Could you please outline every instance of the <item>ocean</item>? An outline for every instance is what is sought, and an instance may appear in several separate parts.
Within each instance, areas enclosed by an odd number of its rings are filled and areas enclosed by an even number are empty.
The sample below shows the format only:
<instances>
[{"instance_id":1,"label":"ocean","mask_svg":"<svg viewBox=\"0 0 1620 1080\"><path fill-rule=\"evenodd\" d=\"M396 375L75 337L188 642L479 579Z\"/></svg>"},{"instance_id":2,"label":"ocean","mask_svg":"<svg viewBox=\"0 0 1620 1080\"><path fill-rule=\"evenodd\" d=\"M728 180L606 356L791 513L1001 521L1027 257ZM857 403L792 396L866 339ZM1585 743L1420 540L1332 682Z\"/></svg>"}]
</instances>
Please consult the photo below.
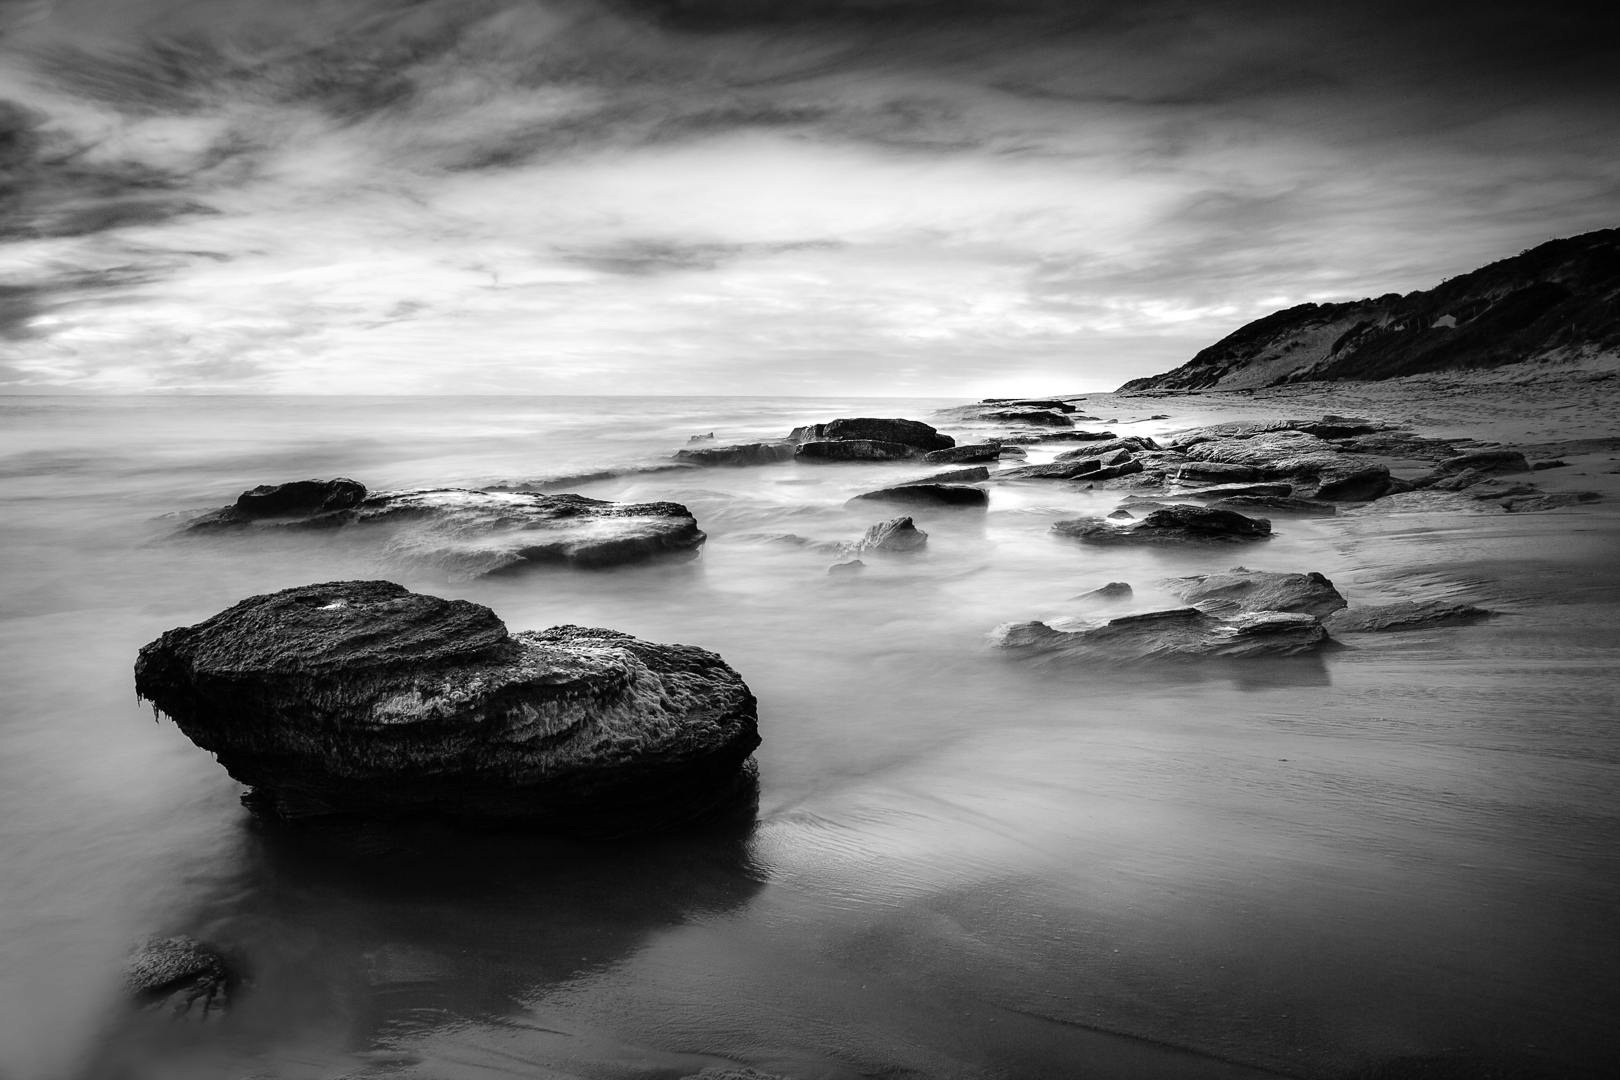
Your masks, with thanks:
<instances>
[{"instance_id":1,"label":"ocean","mask_svg":"<svg viewBox=\"0 0 1620 1080\"><path fill-rule=\"evenodd\" d=\"M1364 514L1287 521L1259 548L1084 548L1049 531L1054 519L1112 510L1121 493L1033 483L994 486L988 511L914 511L928 550L833 576L832 556L770 536L848 540L890 513L844 501L921 468L911 464L802 465L635 473L567 486L590 497L684 502L709 536L698 558L594 572L545 567L469 580L345 533L175 539L187 517L261 483L348 475L373 489L522 483L661 463L696 435L743 443L840 416L929 417L955 401L725 398L0 397L0 1080L92 1078L580 1077L673 1080L712 1066L744 1064L798 1080L904 1078L1600 1075L1620 1051L1620 805L1619 520L1606 503L1578 515ZM357 577L487 604L515 631L574 622L717 651L759 698L761 801L756 825L610 844L509 835L430 834L409 848L372 851L258 828L219 764L135 699L130 668L141 644L260 592ZM1177 605L1156 581L1238 565L1325 573L1355 602L1453 595L1503 612L1490 622L1369 638L1321 655L1205 667L1031 666L985 644L998 623L1084 615L1074 596L1115 580L1135 587L1125 612ZM183 933L218 944L241 962L250 982L225 1019L178 1025L128 1010L118 992L125 950L146 935ZM1127 433L1160 433L1204 418L1145 419L1163 404L1093 394L1086 407ZM1472 1062L1522 1072L1440 1072Z\"/></svg>"}]
</instances>

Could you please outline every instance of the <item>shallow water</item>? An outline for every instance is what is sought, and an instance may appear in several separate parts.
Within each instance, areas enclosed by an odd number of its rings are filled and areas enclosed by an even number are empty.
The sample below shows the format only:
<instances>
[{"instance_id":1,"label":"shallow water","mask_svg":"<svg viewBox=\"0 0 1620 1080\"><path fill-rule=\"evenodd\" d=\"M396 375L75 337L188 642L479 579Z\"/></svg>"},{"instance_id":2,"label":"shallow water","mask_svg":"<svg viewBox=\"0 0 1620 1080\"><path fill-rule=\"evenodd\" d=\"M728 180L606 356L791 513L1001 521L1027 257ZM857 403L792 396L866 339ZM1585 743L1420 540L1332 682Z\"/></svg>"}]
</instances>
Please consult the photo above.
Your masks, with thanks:
<instances>
[{"instance_id":1,"label":"shallow water","mask_svg":"<svg viewBox=\"0 0 1620 1080\"><path fill-rule=\"evenodd\" d=\"M842 503L920 465L781 466L644 475L578 486L588 496L686 502L710 536L698 559L600 573L547 569L462 582L427 564L399 564L359 535L166 540L188 514L262 482L347 474L375 488L521 481L659 459L711 429L723 446L841 415L926 415L950 402L711 399L0 399L0 408L0 1042L3 1080L67 1077L674 1077L734 1061L797 1077L1330 1077L1404 1058L1492 1062L1551 1075L1599 1075L1620 1051L1620 913L1618 520L1608 504L1543 515L1404 514L1283 522L1262 547L1169 550L1087 549L1048 532L1054 518L1109 511L1120 494L1037 484L995 487L989 512L913 511L930 544L918 557L872 558L859 576L828 576L832 557L749 534L849 540L886 512ZM717 650L760 698L762 801L757 828L601 847L516 836L423 835L385 852L255 829L218 764L134 700L130 667L139 645L255 593L323 580L373 576L490 605L515 630L578 622ZM1486 624L1366 638L1320 657L1174 669L1035 668L986 649L984 633L1005 620L1098 614L1069 598L1112 580L1138 588L1121 612L1161 606L1154 580L1237 565L1324 572L1356 601L1450 594L1508 613ZM224 1022L172 1026L118 1007L122 952L144 934L182 932L224 944L247 963L254 985ZM1149 410L1097 396L1101 416L1128 420ZM1123 429L1154 432L1193 422L1183 417Z\"/></svg>"}]
</instances>

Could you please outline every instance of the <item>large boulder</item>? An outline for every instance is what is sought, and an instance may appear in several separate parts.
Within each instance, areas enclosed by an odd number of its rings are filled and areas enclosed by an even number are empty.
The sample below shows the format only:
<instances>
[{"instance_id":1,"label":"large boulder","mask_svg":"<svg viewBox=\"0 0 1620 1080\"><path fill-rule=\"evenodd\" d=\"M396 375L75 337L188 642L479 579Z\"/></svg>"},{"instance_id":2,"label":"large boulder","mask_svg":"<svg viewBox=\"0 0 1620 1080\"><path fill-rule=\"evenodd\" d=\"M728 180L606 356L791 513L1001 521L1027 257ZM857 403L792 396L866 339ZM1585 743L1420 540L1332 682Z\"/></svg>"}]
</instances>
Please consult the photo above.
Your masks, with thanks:
<instances>
[{"instance_id":1,"label":"large boulder","mask_svg":"<svg viewBox=\"0 0 1620 1080\"><path fill-rule=\"evenodd\" d=\"M232 506L197 519L188 528L192 531L253 528L348 528L389 526L388 553L402 560L426 562L461 576L475 576L525 564L560 563L587 568L604 568L667 555L691 555L707 538L686 506L671 502L637 504L603 501L572 494L549 495L531 492L436 489L373 493L354 506L339 511L319 510L303 516L247 517Z\"/></svg>"},{"instance_id":2,"label":"large boulder","mask_svg":"<svg viewBox=\"0 0 1620 1080\"><path fill-rule=\"evenodd\" d=\"M817 439L798 444L795 453L795 460L812 463L863 461L885 461L908 460L922 455L916 447L902 443L874 440L821 440Z\"/></svg>"},{"instance_id":3,"label":"large boulder","mask_svg":"<svg viewBox=\"0 0 1620 1080\"><path fill-rule=\"evenodd\" d=\"M1342 609L1331 614L1323 620L1330 633L1339 634L1412 630L1434 626L1467 623L1489 618L1494 612L1471 605L1441 600L1420 600Z\"/></svg>"},{"instance_id":4,"label":"large boulder","mask_svg":"<svg viewBox=\"0 0 1620 1080\"><path fill-rule=\"evenodd\" d=\"M988 505L988 494L981 488L951 484L925 483L914 483L879 490L856 496L848 501L847 506L866 501L892 503L906 505L983 508Z\"/></svg>"},{"instance_id":5,"label":"large boulder","mask_svg":"<svg viewBox=\"0 0 1620 1080\"><path fill-rule=\"evenodd\" d=\"M694 449L682 449L674 455L676 461L707 467L737 467L769 464L792 460L795 455L795 444L788 442L766 442Z\"/></svg>"},{"instance_id":6,"label":"large boulder","mask_svg":"<svg viewBox=\"0 0 1620 1080\"><path fill-rule=\"evenodd\" d=\"M1124 662L1210 658L1247 658L1270 655L1293 655L1318 649L1328 638L1317 618L1303 613L1265 612L1218 618L1191 607L1122 617L1088 630L1064 631L1040 622L1005 624L992 631L990 641L995 646L1049 659L1062 658Z\"/></svg>"},{"instance_id":7,"label":"large boulder","mask_svg":"<svg viewBox=\"0 0 1620 1080\"><path fill-rule=\"evenodd\" d=\"M919 454L951 448L956 445L953 438L940 434L935 428L922 422L898 418L863 418L838 419L825 423L795 429L788 437L793 441L803 443L823 441L859 441L899 444L911 447Z\"/></svg>"},{"instance_id":8,"label":"large boulder","mask_svg":"<svg viewBox=\"0 0 1620 1080\"><path fill-rule=\"evenodd\" d=\"M758 742L755 699L743 681L719 656L691 646L654 644L611 630L565 626L513 635L486 606L414 593L388 581L347 581L300 587L250 598L201 623L169 631L141 650L135 666L136 690L252 791L248 803L262 813L288 819L354 815L386 818L428 816L484 825L518 823L571 834L620 835L675 826L736 807L754 792L748 760Z\"/></svg>"},{"instance_id":9,"label":"large boulder","mask_svg":"<svg viewBox=\"0 0 1620 1080\"><path fill-rule=\"evenodd\" d=\"M1232 542L1264 540L1271 534L1270 520L1250 518L1236 512L1191 505L1175 504L1154 511L1139 521L1118 524L1099 518L1082 518L1055 522L1051 528L1057 533L1090 543Z\"/></svg>"},{"instance_id":10,"label":"large boulder","mask_svg":"<svg viewBox=\"0 0 1620 1080\"><path fill-rule=\"evenodd\" d=\"M1347 601L1324 575L1317 573L1281 573L1251 570L1244 567L1235 567L1227 572L1170 579L1161 583L1171 594L1207 613L1222 614L1239 612L1283 611L1309 614L1319 619L1346 607Z\"/></svg>"}]
</instances>

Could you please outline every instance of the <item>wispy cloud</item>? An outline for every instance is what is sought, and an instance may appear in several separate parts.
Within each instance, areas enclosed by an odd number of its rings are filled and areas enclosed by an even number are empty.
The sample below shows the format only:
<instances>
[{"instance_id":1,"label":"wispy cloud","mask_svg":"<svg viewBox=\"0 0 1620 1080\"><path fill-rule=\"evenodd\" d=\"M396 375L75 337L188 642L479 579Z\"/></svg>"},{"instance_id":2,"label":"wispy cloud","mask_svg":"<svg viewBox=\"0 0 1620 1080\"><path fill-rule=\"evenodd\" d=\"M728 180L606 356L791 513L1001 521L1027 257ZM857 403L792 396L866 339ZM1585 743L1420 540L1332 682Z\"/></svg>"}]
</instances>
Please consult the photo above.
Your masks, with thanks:
<instances>
[{"instance_id":1,"label":"wispy cloud","mask_svg":"<svg viewBox=\"0 0 1620 1080\"><path fill-rule=\"evenodd\" d=\"M1620 208L1615 60L1601 36L1554 10L1502 6L1006 3L515 0L177 3L151 0L8 1L0 9L0 336L11 387L353 391L971 392L1107 385L1175 364L1219 334L1280 304L1416 288L1554 235L1614 224Z\"/></svg>"}]
</instances>

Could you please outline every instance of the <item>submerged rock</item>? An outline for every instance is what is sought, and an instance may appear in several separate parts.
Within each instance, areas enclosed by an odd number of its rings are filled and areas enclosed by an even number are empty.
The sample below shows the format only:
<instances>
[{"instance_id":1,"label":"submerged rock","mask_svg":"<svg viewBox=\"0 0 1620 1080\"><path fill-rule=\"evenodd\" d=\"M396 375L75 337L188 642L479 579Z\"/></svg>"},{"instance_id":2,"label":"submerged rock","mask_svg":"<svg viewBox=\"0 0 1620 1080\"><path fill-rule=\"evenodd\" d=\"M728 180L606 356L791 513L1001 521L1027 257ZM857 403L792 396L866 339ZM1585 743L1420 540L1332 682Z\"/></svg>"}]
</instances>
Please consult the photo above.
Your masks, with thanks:
<instances>
[{"instance_id":1,"label":"submerged rock","mask_svg":"<svg viewBox=\"0 0 1620 1080\"><path fill-rule=\"evenodd\" d=\"M1044 656L1122 662L1208 658L1244 658L1268 655L1290 655L1317 650L1328 638L1317 618L1303 613L1261 612L1220 619L1192 607L1121 617L1093 630L1061 631L1040 622L1005 624L991 632L992 645Z\"/></svg>"},{"instance_id":2,"label":"submerged rock","mask_svg":"<svg viewBox=\"0 0 1620 1080\"><path fill-rule=\"evenodd\" d=\"M839 575L856 573L864 569L866 564L858 559L833 564L828 571L829 575Z\"/></svg>"},{"instance_id":3,"label":"submerged rock","mask_svg":"<svg viewBox=\"0 0 1620 1080\"><path fill-rule=\"evenodd\" d=\"M571 494L550 495L531 492L438 489L372 493L354 507L336 511L320 510L302 517L243 518L234 506L202 518L187 526L192 532L238 528L345 528L391 526L389 553L407 559L425 561L470 577L523 564L561 563L588 568L602 568L645 560L660 555L691 555L707 538L686 506L671 502L635 504L604 501Z\"/></svg>"},{"instance_id":4,"label":"submerged rock","mask_svg":"<svg viewBox=\"0 0 1620 1080\"><path fill-rule=\"evenodd\" d=\"M679 450L674 456L676 461L708 467L737 467L770 464L791 460L795 457L796 445L790 442L769 442L731 445L732 446Z\"/></svg>"},{"instance_id":5,"label":"submerged rock","mask_svg":"<svg viewBox=\"0 0 1620 1080\"><path fill-rule=\"evenodd\" d=\"M1076 600L1114 601L1129 598L1134 595L1132 587L1127 582L1111 582L1105 585L1075 597Z\"/></svg>"},{"instance_id":6,"label":"submerged rock","mask_svg":"<svg viewBox=\"0 0 1620 1080\"><path fill-rule=\"evenodd\" d=\"M124 968L123 987L127 996L142 1006L166 1009L176 1016L195 1016L203 1019L226 1010L230 1004L230 993L236 980L221 954L190 937L178 936L169 938L151 937L140 942L132 952Z\"/></svg>"},{"instance_id":7,"label":"submerged rock","mask_svg":"<svg viewBox=\"0 0 1620 1080\"><path fill-rule=\"evenodd\" d=\"M1501 504L1504 510L1513 513L1546 511L1599 500L1601 497L1597 492L1584 491L1580 492L1560 492L1505 499Z\"/></svg>"},{"instance_id":8,"label":"submerged rock","mask_svg":"<svg viewBox=\"0 0 1620 1080\"><path fill-rule=\"evenodd\" d=\"M901 504L982 508L988 506L988 493L980 488L950 484L928 483L917 482L862 494L850 499L846 505L867 501L885 502Z\"/></svg>"},{"instance_id":9,"label":"submerged rock","mask_svg":"<svg viewBox=\"0 0 1620 1080\"><path fill-rule=\"evenodd\" d=\"M201 623L169 631L142 649L135 666L136 692L172 719L194 743L212 752L234 778L254 789L246 800L256 811L286 819L355 815L386 818L424 815L477 824L520 823L569 834L620 835L677 826L736 806L754 792L747 761L758 743L755 699L738 674L716 655L691 646L652 644L612 630L565 626L513 635L492 611L477 604L417 594L387 581L346 581L301 587L250 598Z\"/></svg>"},{"instance_id":10,"label":"submerged rock","mask_svg":"<svg viewBox=\"0 0 1620 1080\"><path fill-rule=\"evenodd\" d=\"M1409 630L1432 626L1473 622L1491 617L1495 612L1471 605L1438 600L1404 601L1381 605L1341 609L1322 620L1330 633L1338 634Z\"/></svg>"},{"instance_id":11,"label":"submerged rock","mask_svg":"<svg viewBox=\"0 0 1620 1080\"><path fill-rule=\"evenodd\" d=\"M1436 468L1438 472L1449 475L1471 470L1483 475L1499 475L1531 471L1531 466L1522 452L1502 449L1483 449L1464 452L1438 462Z\"/></svg>"},{"instance_id":12,"label":"submerged rock","mask_svg":"<svg viewBox=\"0 0 1620 1080\"><path fill-rule=\"evenodd\" d=\"M964 464L999 460L1004 448L998 443L988 442L955 446L940 450L930 451L923 455L923 460L932 464Z\"/></svg>"},{"instance_id":13,"label":"submerged rock","mask_svg":"<svg viewBox=\"0 0 1620 1080\"><path fill-rule=\"evenodd\" d=\"M887 553L909 553L925 548L928 534L916 528L912 518L907 515L872 525L856 545L858 551L871 551Z\"/></svg>"},{"instance_id":14,"label":"submerged rock","mask_svg":"<svg viewBox=\"0 0 1620 1080\"><path fill-rule=\"evenodd\" d=\"M1347 606L1347 601L1324 575L1316 572L1302 573L1281 573L1250 570L1244 567L1235 567L1227 572L1171 579L1162 583L1167 590L1180 599L1209 613L1277 611L1307 613L1320 619Z\"/></svg>"},{"instance_id":15,"label":"submerged rock","mask_svg":"<svg viewBox=\"0 0 1620 1080\"><path fill-rule=\"evenodd\" d=\"M1261 540L1270 536L1271 528L1270 520L1251 518L1232 511L1189 505L1176 504L1156 510L1134 524L1114 525L1102 519L1087 518L1058 521L1051 526L1055 532L1091 543L1137 543L1205 541L1228 542Z\"/></svg>"}]
</instances>

